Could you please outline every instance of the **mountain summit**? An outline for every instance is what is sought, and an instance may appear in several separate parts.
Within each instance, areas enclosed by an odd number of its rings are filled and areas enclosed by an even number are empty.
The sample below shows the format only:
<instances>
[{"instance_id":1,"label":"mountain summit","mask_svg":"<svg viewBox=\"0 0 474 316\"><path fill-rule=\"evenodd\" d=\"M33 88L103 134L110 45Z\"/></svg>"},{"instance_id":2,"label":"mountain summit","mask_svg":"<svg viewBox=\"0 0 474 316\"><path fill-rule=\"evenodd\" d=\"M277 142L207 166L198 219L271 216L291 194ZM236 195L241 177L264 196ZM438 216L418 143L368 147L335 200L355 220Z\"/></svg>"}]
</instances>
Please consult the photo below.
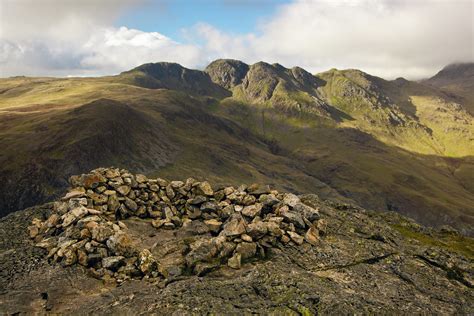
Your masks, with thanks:
<instances>
[{"instance_id":1,"label":"mountain summit","mask_svg":"<svg viewBox=\"0 0 474 316\"><path fill-rule=\"evenodd\" d=\"M291 193L280 192L262 184L213 187L208 182L192 179L168 181L161 178L153 178L116 168L98 168L86 174L72 176L69 180L71 186L66 195L54 202L14 213L0 220L0 302L0 312L8 314L105 314L146 312L170 314L238 314L242 313L300 315L389 312L410 314L420 312L455 314L471 314L474 309L472 256L472 240L446 228L440 231L427 229L397 214L368 211L351 204L321 201L315 194L297 196Z\"/></svg>"}]
</instances>

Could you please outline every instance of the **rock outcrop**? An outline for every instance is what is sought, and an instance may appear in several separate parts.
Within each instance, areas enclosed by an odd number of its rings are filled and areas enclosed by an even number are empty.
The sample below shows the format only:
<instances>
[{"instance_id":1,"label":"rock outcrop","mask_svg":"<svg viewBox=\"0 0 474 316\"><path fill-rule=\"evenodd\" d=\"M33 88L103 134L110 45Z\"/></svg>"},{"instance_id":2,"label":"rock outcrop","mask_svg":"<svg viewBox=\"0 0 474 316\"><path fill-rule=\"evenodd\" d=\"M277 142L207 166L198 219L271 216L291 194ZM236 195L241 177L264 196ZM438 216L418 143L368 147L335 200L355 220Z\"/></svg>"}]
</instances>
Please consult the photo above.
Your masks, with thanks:
<instances>
[{"instance_id":1,"label":"rock outcrop","mask_svg":"<svg viewBox=\"0 0 474 316\"><path fill-rule=\"evenodd\" d=\"M55 202L53 214L45 220L34 219L32 225L28 227L30 236L35 241L36 246L47 250L47 257L66 266L77 264L90 268L93 274L99 277L113 277L119 282L132 278L160 278L175 277L187 273L202 275L223 265L238 269L243 261L264 259L268 251L279 243L300 245L306 242L316 246L325 230L325 220L320 218L318 210L302 203L296 195L289 193L283 194L271 189L267 186L257 185L213 189L208 182L199 182L191 178L184 181L167 181L163 179L149 179L141 174L134 175L126 170L100 168L83 175L70 177L71 190L59 201ZM157 258L129 232L127 226L122 220L131 217L147 220L156 230L176 230L176 239L184 241L180 251L174 252L171 260L165 256Z\"/></svg>"},{"instance_id":2,"label":"rock outcrop","mask_svg":"<svg viewBox=\"0 0 474 316\"><path fill-rule=\"evenodd\" d=\"M71 189L61 200L10 214L0 221L0 314L126 314L148 313L171 314L270 314L300 315L360 313L417 314L472 314L474 310L473 284L474 280L473 241L447 226L439 231L422 227L398 214L369 211L353 205L321 200L315 195L296 196L288 193L280 193L262 185L217 188L206 182L189 179L184 181L168 181L132 174L123 169L95 169L89 174L71 177Z\"/></svg>"}]
</instances>

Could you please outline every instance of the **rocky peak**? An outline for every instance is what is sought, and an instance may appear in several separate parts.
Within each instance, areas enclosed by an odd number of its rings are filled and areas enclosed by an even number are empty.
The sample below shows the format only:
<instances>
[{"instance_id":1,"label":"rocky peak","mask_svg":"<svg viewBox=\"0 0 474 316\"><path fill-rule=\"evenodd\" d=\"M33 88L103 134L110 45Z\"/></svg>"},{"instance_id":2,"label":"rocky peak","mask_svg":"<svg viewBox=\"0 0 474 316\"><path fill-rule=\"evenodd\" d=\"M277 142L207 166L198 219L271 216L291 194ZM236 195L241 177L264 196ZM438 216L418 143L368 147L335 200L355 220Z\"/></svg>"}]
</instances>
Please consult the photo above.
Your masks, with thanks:
<instances>
[{"instance_id":1,"label":"rocky peak","mask_svg":"<svg viewBox=\"0 0 474 316\"><path fill-rule=\"evenodd\" d=\"M456 83L460 81L468 82L474 80L474 63L454 63L449 65L445 67L434 76L431 78L424 81L427 83L436 86L441 86L446 85L452 83Z\"/></svg>"},{"instance_id":2,"label":"rocky peak","mask_svg":"<svg viewBox=\"0 0 474 316\"><path fill-rule=\"evenodd\" d=\"M204 71L211 77L212 81L227 89L231 89L242 82L249 69L248 65L238 60L228 59L218 59L209 64Z\"/></svg>"},{"instance_id":3,"label":"rocky peak","mask_svg":"<svg viewBox=\"0 0 474 316\"><path fill-rule=\"evenodd\" d=\"M214 83L206 72L186 68L176 63L160 62L158 63L152 63L144 64L121 74L121 76L132 76L134 82L143 87L155 89L162 88L181 91L193 94L211 96L220 98L229 95L229 92L220 86Z\"/></svg>"}]
</instances>

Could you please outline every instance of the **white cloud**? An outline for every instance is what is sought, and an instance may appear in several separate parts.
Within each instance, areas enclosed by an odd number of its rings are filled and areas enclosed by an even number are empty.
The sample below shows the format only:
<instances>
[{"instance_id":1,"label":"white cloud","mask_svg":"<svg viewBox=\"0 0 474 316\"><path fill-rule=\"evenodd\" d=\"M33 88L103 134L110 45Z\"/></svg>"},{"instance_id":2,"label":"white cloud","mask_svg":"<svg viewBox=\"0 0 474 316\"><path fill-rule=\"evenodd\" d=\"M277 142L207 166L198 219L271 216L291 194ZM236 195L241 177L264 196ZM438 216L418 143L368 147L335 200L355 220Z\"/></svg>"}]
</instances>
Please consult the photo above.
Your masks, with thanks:
<instances>
[{"instance_id":1,"label":"white cloud","mask_svg":"<svg viewBox=\"0 0 474 316\"><path fill-rule=\"evenodd\" d=\"M208 44L207 48L215 56L220 53L228 57L240 58L252 62L259 60L281 63L288 66L299 65L313 72L326 70L330 68L360 68L368 72L390 78L401 76L416 78L430 76L446 64L457 61L474 61L474 31L473 0L391 0L299 0L294 3L282 6L277 14L261 26L260 35L229 36L210 26L196 26L197 34L204 37Z\"/></svg>"},{"instance_id":2,"label":"white cloud","mask_svg":"<svg viewBox=\"0 0 474 316\"><path fill-rule=\"evenodd\" d=\"M190 40L184 43L179 43L157 32L145 32L124 27L111 27L116 18L129 7L143 2L144 0L97 1L89 0L0 0L0 75L93 75L114 74L146 62L163 61L176 61L188 67L203 67L214 58L236 58L250 63L262 60L281 63L286 66L299 65L313 72L334 68L359 68L370 73L390 78L400 76L415 78L430 76L446 64L455 61L474 61L473 0L300 0L281 6L278 12L259 25L255 33L245 34L229 34L212 26L211 20L184 31Z\"/></svg>"}]
</instances>

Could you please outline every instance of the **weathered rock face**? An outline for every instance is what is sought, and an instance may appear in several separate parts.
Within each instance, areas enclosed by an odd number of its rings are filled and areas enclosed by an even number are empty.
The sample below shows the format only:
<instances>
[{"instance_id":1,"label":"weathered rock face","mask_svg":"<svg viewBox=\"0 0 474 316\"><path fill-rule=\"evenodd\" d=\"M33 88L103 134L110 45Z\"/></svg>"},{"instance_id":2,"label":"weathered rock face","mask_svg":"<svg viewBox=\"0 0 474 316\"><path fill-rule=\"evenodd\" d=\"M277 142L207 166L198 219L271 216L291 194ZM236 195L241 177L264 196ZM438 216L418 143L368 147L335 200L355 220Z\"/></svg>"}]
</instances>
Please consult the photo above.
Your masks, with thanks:
<instances>
[{"instance_id":1,"label":"weathered rock face","mask_svg":"<svg viewBox=\"0 0 474 316\"><path fill-rule=\"evenodd\" d=\"M225 59L220 59L214 61L206 67L205 72L208 73L212 80L214 82L227 89L231 89L242 82L249 69L249 65L237 60Z\"/></svg>"},{"instance_id":2,"label":"weathered rock face","mask_svg":"<svg viewBox=\"0 0 474 316\"><path fill-rule=\"evenodd\" d=\"M167 181L163 179L149 179L142 175L134 175L125 170L101 168L82 175L70 177L70 182L73 187L62 199L54 204L54 212L45 222L35 218L29 228L30 237L36 242L36 246L46 249L50 258L67 266L80 264L91 269L93 274L100 277L114 278L120 282L130 278L146 278L157 279L167 277L160 271L160 263L147 248L143 248L131 235L122 220L132 217L151 220L149 225L159 230L179 230L193 227L191 235L206 235L189 244L181 253L182 258L175 266L175 276L184 270L201 275L227 264L233 268L239 268L242 262L266 257L270 248L276 247L281 240L294 242L297 246L304 243L303 235L313 234L306 240L314 246L319 238L317 227L319 218L318 210L301 203L297 196L290 194L281 194L268 188L255 185L236 188L230 187L214 190L208 182L198 182L191 178L184 181Z\"/></svg>"},{"instance_id":3,"label":"weathered rock face","mask_svg":"<svg viewBox=\"0 0 474 316\"><path fill-rule=\"evenodd\" d=\"M162 179L151 179L119 169L98 169L76 178L75 186L61 201L15 213L0 220L0 313L106 314L118 313L209 314L244 314L248 313L301 314L389 313L470 314L474 313L472 240L445 229L441 232L426 229L398 215L371 212L349 205L320 201L315 195L297 196L254 186L216 188L191 179L169 182ZM447 248L455 242L463 244L458 248ZM125 190L117 191L122 185L130 188ZM109 209L110 199L114 199L113 207Z\"/></svg>"}]
</instances>

